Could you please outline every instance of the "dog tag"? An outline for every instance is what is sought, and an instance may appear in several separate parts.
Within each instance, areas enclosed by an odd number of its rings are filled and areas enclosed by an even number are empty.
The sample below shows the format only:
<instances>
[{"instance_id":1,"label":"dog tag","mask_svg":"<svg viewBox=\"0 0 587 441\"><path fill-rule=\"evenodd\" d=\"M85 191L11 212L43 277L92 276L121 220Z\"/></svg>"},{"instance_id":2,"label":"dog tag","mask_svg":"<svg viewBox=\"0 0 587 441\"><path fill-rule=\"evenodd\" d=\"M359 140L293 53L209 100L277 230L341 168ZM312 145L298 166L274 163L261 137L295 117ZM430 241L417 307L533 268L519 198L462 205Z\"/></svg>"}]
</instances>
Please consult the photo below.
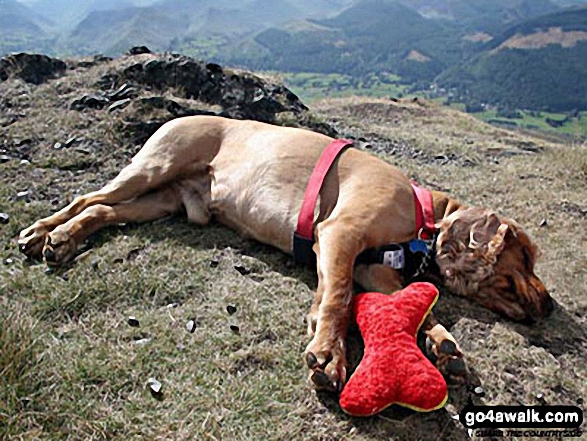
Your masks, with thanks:
<instances>
[{"instance_id":1,"label":"dog tag","mask_svg":"<svg viewBox=\"0 0 587 441\"><path fill-rule=\"evenodd\" d=\"M397 250L387 251L383 253L383 264L394 269L400 269L404 268L405 264L404 249L399 249Z\"/></svg>"},{"instance_id":2,"label":"dog tag","mask_svg":"<svg viewBox=\"0 0 587 441\"><path fill-rule=\"evenodd\" d=\"M415 253L419 252L421 253L428 254L429 250L429 249L425 241L417 239L413 240L409 242L410 252Z\"/></svg>"}]
</instances>

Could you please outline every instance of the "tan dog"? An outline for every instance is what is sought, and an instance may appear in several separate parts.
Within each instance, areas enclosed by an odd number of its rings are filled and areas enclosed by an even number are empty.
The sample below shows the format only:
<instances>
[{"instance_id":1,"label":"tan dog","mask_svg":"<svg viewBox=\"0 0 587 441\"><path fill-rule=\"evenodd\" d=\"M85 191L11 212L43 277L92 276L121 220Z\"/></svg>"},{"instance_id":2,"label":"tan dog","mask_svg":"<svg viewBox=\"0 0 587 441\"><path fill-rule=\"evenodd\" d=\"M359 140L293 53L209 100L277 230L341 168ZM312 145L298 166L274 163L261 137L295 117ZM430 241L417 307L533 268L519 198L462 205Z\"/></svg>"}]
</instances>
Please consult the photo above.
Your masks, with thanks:
<instances>
[{"instance_id":1,"label":"tan dog","mask_svg":"<svg viewBox=\"0 0 587 441\"><path fill-rule=\"evenodd\" d=\"M22 231L19 242L22 251L29 256L42 255L49 266L58 266L72 257L78 245L91 233L108 224L149 221L184 210L191 222L204 226L213 217L242 234L291 253L293 235L306 184L321 153L333 139L307 130L279 127L252 121L239 121L215 117L199 116L178 119L167 123L154 134L126 168L102 189L77 198L62 210ZM346 380L345 340L349 316L353 279L368 290L391 293L402 287L400 274L384 265L354 266L355 257L365 249L413 239L415 224L415 206L410 182L398 169L362 151L349 149L344 151L328 173L321 191L315 226L318 284L315 301L309 314L308 329L312 339L305 352L313 381L319 386L340 389ZM513 221L500 218L492 211L465 207L440 192L433 192L434 214L439 230L436 261L448 287L457 294L473 298L488 308L517 320L532 319L544 316L552 310L553 304L548 292L533 272L536 249L522 229ZM463 356L455 345L442 345L445 340L454 341L453 337L432 319L425 325L442 368ZM440 346L453 348L445 354Z\"/></svg>"}]
</instances>

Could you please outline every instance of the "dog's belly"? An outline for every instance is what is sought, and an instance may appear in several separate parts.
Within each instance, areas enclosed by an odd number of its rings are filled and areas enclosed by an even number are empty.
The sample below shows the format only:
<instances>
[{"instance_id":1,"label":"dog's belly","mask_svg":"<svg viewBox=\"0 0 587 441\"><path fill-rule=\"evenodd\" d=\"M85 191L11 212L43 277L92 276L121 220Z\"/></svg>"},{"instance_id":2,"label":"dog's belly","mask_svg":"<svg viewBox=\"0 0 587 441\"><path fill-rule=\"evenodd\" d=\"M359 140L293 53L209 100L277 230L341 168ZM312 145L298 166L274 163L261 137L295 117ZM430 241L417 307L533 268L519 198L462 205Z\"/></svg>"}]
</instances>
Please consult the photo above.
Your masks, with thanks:
<instances>
[{"instance_id":1,"label":"dog's belly","mask_svg":"<svg viewBox=\"0 0 587 441\"><path fill-rule=\"evenodd\" d=\"M213 170L210 210L217 220L244 235L276 247L286 252L291 252L293 235L306 184L322 150L331 140L327 137L312 132L268 126L269 130L258 132L245 138L228 139L224 141L219 153L211 163Z\"/></svg>"}]
</instances>

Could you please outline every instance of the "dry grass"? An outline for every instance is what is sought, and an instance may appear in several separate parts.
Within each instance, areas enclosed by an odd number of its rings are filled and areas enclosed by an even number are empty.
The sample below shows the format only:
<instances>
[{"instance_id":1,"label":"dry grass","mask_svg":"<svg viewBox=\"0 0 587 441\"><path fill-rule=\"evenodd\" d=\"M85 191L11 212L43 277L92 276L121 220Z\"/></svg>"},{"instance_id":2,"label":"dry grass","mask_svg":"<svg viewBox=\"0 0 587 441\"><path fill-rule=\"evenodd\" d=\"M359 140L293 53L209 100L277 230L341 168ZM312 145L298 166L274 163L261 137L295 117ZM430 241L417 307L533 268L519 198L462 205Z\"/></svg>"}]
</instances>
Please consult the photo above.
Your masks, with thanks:
<instances>
[{"instance_id":1,"label":"dry grass","mask_svg":"<svg viewBox=\"0 0 587 441\"><path fill-rule=\"evenodd\" d=\"M17 251L15 239L21 229L65 203L76 194L102 186L129 158L136 148L117 127L117 116L103 111L67 111L69 102L109 67L104 65L78 78L77 73L34 89L15 81L0 84L0 92L27 115L1 132L8 154L18 155L17 139L31 138L30 165L20 165L18 158L0 166L4 183L0 188L0 211L10 214L10 224L0 226L0 439L196 439L257 440L261 439L386 440L390 439L465 440L468 435L446 410L425 414L412 414L393 409L368 420L353 419L343 414L331 397L315 395L307 385L301 354L307 342L303 319L311 303L317 279L311 270L293 267L290 258L274 250L243 239L219 225L199 229L178 218L150 225L112 227L93 236L86 245L89 252L59 274L46 275L43 264L25 261ZM587 166L584 145L557 145L491 127L462 114L426 103L395 103L352 99L320 102L314 110L349 134L377 139L376 152L431 187L442 188L465 202L489 206L514 217L529 228L544 253L538 271L561 306L550 319L532 328L513 324L460 299L447 296L437 306L438 314L460 340L473 370L487 392L486 404L535 403L535 395L542 392L550 403L570 404L587 395L585 320L587 300L584 284L587 271L586 226ZM51 148L72 133L98 145L89 153ZM467 394L463 389L453 389L447 410L460 409ZM158 399L150 394L145 384L150 376L163 383L163 395ZM403 147L394 156L386 152L388 139ZM185 330L185 323L192 318L199 324L192 335ZM30 190L30 202L15 199L16 192ZM125 320L131 314L140 320L139 328L130 327ZM237 313L229 316L226 305L236 305ZM244 276L234 268L242 266L251 272ZM548 227L538 227L541 218L548 220ZM239 326L240 333L232 332L230 326Z\"/></svg>"}]
</instances>

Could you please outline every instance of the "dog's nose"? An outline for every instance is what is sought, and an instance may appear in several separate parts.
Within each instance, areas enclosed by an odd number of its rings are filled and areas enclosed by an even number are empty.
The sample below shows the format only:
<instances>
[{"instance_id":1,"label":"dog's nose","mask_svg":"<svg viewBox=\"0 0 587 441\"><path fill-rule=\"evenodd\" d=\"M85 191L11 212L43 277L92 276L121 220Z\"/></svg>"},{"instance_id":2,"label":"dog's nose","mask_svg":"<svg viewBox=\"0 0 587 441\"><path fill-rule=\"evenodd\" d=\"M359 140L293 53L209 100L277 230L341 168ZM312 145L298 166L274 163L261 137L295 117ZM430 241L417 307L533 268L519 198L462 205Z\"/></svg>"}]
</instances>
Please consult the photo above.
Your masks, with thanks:
<instances>
[{"instance_id":1,"label":"dog's nose","mask_svg":"<svg viewBox=\"0 0 587 441\"><path fill-rule=\"evenodd\" d=\"M51 249L46 249L44 252L44 256L47 261L54 261L56 256L55 252Z\"/></svg>"},{"instance_id":2,"label":"dog's nose","mask_svg":"<svg viewBox=\"0 0 587 441\"><path fill-rule=\"evenodd\" d=\"M543 304L544 313L544 317L547 317L551 315L554 310L556 305L552 298L550 297L549 296Z\"/></svg>"}]
</instances>

